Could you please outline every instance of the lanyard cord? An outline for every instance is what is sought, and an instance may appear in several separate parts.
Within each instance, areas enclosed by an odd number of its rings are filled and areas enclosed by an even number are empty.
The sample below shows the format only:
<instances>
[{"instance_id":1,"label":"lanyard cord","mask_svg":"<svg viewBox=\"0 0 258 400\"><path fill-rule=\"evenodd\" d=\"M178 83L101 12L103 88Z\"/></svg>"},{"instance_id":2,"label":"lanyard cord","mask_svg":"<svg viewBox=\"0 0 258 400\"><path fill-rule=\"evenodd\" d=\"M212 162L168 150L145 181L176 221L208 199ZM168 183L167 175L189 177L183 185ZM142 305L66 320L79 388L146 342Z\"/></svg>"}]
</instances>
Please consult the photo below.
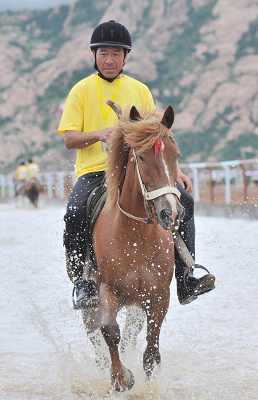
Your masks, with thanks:
<instances>
[{"instance_id":1,"label":"lanyard cord","mask_svg":"<svg viewBox=\"0 0 258 400\"><path fill-rule=\"evenodd\" d=\"M102 102L100 91L99 82L99 77L97 74L97 87L99 99L102 111L103 116L105 121L105 128L107 127L106 124L106 122L107 116L110 110L110 106L109 106L107 111L105 114L104 108ZM120 77L119 82L114 95L112 99L113 102L115 99L121 84L122 80L122 76L120 73Z\"/></svg>"}]
</instances>

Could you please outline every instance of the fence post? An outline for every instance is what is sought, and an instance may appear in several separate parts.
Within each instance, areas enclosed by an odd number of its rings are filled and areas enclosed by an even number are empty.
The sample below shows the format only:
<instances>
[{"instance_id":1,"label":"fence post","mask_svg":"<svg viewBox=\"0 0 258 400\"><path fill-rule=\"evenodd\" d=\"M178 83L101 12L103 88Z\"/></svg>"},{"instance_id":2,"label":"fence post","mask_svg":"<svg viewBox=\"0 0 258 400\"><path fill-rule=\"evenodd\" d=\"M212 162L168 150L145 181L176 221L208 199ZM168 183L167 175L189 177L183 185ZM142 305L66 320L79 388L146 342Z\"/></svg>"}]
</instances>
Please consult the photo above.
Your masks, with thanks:
<instances>
[{"instance_id":1,"label":"fence post","mask_svg":"<svg viewBox=\"0 0 258 400\"><path fill-rule=\"evenodd\" d=\"M53 198L53 193L52 184L53 182L52 177L52 173L48 172L46 175L47 190L48 198Z\"/></svg>"},{"instance_id":2,"label":"fence post","mask_svg":"<svg viewBox=\"0 0 258 400\"><path fill-rule=\"evenodd\" d=\"M200 198L199 193L199 184L198 171L198 167L197 167L192 164L190 164L190 166L193 172L193 181L194 197L196 202L199 202Z\"/></svg>"},{"instance_id":3,"label":"fence post","mask_svg":"<svg viewBox=\"0 0 258 400\"><path fill-rule=\"evenodd\" d=\"M210 195L211 203L214 203L214 188L213 175L213 171L211 167L207 167L209 171L210 181Z\"/></svg>"},{"instance_id":4,"label":"fence post","mask_svg":"<svg viewBox=\"0 0 258 400\"><path fill-rule=\"evenodd\" d=\"M61 199L64 199L65 195L64 197L64 173L62 172L58 172L58 181L59 191L59 195Z\"/></svg>"},{"instance_id":5,"label":"fence post","mask_svg":"<svg viewBox=\"0 0 258 400\"><path fill-rule=\"evenodd\" d=\"M6 180L4 175L1 174L0 177L1 194L1 198L2 197L4 198L6 194L6 190L5 183Z\"/></svg>"},{"instance_id":6,"label":"fence post","mask_svg":"<svg viewBox=\"0 0 258 400\"><path fill-rule=\"evenodd\" d=\"M247 188L247 184L246 167L242 164L240 164L241 169L242 167L243 177L243 192L244 202L247 202L248 201Z\"/></svg>"},{"instance_id":7,"label":"fence post","mask_svg":"<svg viewBox=\"0 0 258 400\"><path fill-rule=\"evenodd\" d=\"M231 200L231 189L230 174L230 170L229 166L224 163L221 163L225 171L225 200L226 204L230 204Z\"/></svg>"},{"instance_id":8,"label":"fence post","mask_svg":"<svg viewBox=\"0 0 258 400\"><path fill-rule=\"evenodd\" d=\"M8 177L7 181L8 183L8 191L9 197L14 197L15 193L15 189L13 181L11 177Z\"/></svg>"}]
</instances>

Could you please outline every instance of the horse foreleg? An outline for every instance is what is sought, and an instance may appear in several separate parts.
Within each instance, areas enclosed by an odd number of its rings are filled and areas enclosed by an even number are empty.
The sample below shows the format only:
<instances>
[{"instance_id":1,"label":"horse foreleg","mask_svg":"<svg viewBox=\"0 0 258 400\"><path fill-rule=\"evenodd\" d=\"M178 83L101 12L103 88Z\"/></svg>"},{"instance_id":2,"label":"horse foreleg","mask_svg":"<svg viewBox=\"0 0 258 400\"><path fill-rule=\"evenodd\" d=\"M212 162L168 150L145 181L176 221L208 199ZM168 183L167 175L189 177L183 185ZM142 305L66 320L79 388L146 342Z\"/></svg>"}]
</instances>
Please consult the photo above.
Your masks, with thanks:
<instances>
[{"instance_id":1,"label":"horse foreleg","mask_svg":"<svg viewBox=\"0 0 258 400\"><path fill-rule=\"evenodd\" d=\"M116 298L109 288L107 284L101 284L99 288L99 295L100 305L102 313L102 318L101 331L104 338L108 346L110 354L111 360L111 383L113 388L118 391L122 391L131 389L134 384L134 378L132 374L129 370L124 367L120 359L118 348L120 340L120 329L118 324L116 318L118 311L118 303Z\"/></svg>"},{"instance_id":2,"label":"horse foreleg","mask_svg":"<svg viewBox=\"0 0 258 400\"><path fill-rule=\"evenodd\" d=\"M148 378L152 375L155 364L157 365L161 363L161 358L159 348L159 337L161 325L160 327L159 325L157 320L152 317L148 318L147 319L147 346L144 353L143 358L143 368ZM155 324L156 325L155 329L153 329ZM159 329L158 331L157 326L159 326Z\"/></svg>"},{"instance_id":3,"label":"horse foreleg","mask_svg":"<svg viewBox=\"0 0 258 400\"><path fill-rule=\"evenodd\" d=\"M150 304L146 310L147 318L147 335L146 339L147 341L147 346L143 356L143 367L148 378L151 376L153 372L154 366L160 364L161 358L159 348L159 339L161 327L169 306L169 294L166 294L166 296L162 296L162 301L154 301L151 307Z\"/></svg>"}]
</instances>

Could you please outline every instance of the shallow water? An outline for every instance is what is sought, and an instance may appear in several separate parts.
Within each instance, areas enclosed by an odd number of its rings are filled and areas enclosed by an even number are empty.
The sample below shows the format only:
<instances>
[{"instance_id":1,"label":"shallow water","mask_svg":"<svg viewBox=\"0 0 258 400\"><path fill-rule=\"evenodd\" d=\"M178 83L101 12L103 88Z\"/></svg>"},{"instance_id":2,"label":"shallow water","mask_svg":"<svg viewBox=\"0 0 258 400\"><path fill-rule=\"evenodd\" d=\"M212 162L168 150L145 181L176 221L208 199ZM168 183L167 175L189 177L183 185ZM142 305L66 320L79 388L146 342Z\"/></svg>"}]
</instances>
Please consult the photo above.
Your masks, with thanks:
<instances>
[{"instance_id":1,"label":"shallow water","mask_svg":"<svg viewBox=\"0 0 258 400\"><path fill-rule=\"evenodd\" d=\"M0 301L1 319L0 342L0 399L29 400L123 399L138 400L205 399L258 399L257 358L257 280L258 256L257 243L258 221L207 217L196 217L197 235L197 262L207 266L217 277L216 290L201 297L187 306L181 306L177 301L175 281L171 286L171 305L162 329L160 349L162 358L162 365L151 381L146 381L142 368L142 355L145 344L145 331L140 334L137 350L126 356L126 366L133 371L136 382L132 390L124 393L118 393L111 390L108 373L100 374L95 365L93 348L85 333L80 312L72 310L71 297L72 286L66 275L62 239L64 207L47 207L43 205L38 209L25 206L17 208L13 205L0 205L1 277L1 297ZM119 319L123 324L123 313Z\"/></svg>"}]
</instances>

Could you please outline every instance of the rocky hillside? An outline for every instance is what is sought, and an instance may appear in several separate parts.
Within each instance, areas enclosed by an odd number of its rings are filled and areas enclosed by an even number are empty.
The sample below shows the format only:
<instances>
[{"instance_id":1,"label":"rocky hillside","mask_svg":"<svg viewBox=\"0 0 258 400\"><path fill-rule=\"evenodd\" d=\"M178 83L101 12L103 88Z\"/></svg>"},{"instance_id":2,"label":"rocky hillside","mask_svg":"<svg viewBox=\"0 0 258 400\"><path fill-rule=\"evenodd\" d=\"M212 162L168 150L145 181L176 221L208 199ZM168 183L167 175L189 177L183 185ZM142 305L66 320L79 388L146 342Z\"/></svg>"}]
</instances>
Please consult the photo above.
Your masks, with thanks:
<instances>
[{"instance_id":1,"label":"rocky hillside","mask_svg":"<svg viewBox=\"0 0 258 400\"><path fill-rule=\"evenodd\" d=\"M0 13L0 56L1 64L0 87L0 134L1 138L0 157L0 173L7 173L15 169L21 160L33 157L40 165L42 170L73 169L74 153L66 150L61 136L56 133L60 117L59 110L73 84L94 71L92 56L88 46L92 31L99 22L114 19L126 25L132 34L133 48L124 71L147 84L151 89L155 99L162 108L172 103L176 113L174 132L182 154L182 162L195 162L258 157L258 34L257 29L258 5L257 0L97 0L93 2L86 0L74 0L71 6L63 6L45 11L28 11L21 13Z\"/></svg>"}]
</instances>

